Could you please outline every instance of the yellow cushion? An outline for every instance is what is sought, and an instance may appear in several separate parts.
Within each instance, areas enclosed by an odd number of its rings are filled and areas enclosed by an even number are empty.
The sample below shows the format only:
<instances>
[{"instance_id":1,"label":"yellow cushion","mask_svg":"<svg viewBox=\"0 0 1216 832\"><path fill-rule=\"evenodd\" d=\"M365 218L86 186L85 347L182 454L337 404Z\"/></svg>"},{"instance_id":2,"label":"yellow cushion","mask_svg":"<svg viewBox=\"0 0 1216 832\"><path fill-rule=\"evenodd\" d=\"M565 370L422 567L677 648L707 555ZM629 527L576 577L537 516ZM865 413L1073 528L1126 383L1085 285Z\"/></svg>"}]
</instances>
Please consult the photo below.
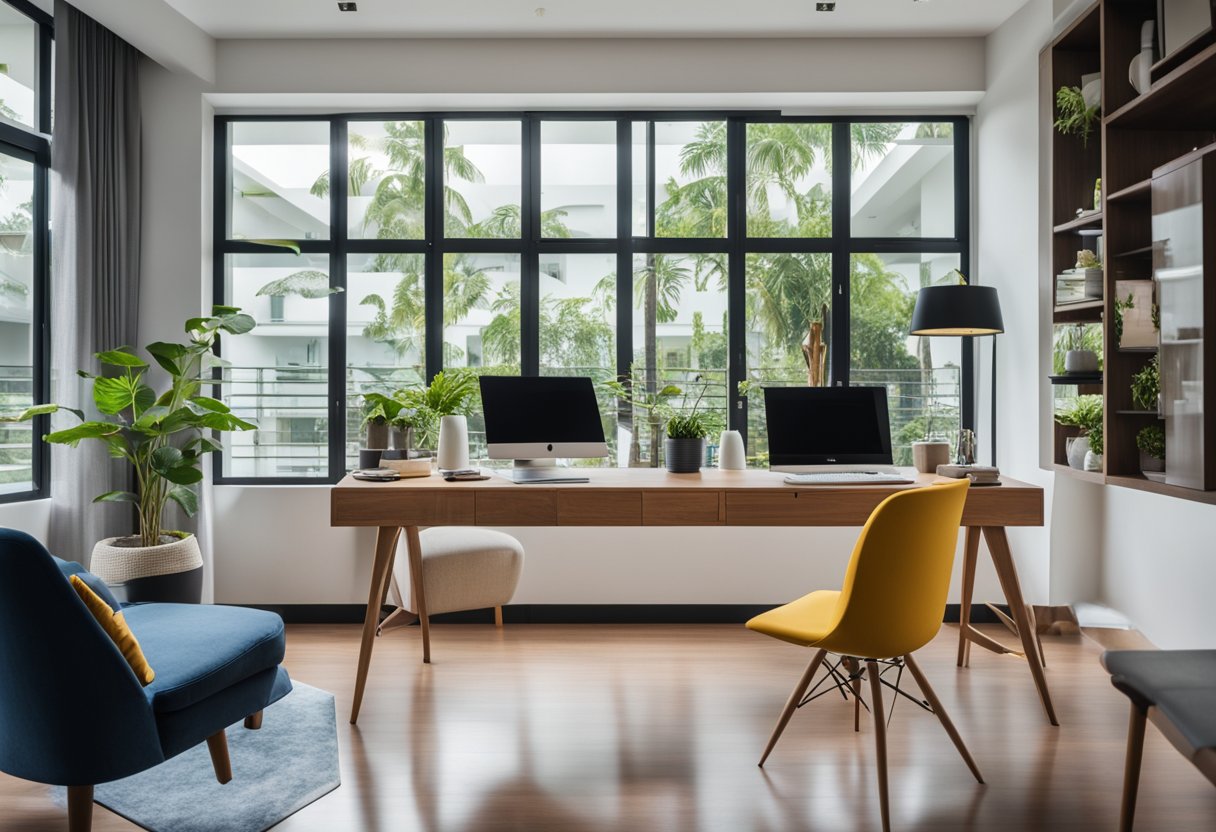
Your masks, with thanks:
<instances>
[{"instance_id":1,"label":"yellow cushion","mask_svg":"<svg viewBox=\"0 0 1216 832\"><path fill-rule=\"evenodd\" d=\"M803 646L813 645L828 635L835 626L839 616L838 608L841 591L815 591L794 601L759 615L748 621L746 626L751 629L785 641Z\"/></svg>"},{"instance_id":2,"label":"yellow cushion","mask_svg":"<svg viewBox=\"0 0 1216 832\"><path fill-rule=\"evenodd\" d=\"M137 640L127 624L121 611L116 612L83 581L76 575L72 575L69 580L72 586L91 613L116 645L141 683L146 686L154 680L155 674L147 661Z\"/></svg>"}]
</instances>

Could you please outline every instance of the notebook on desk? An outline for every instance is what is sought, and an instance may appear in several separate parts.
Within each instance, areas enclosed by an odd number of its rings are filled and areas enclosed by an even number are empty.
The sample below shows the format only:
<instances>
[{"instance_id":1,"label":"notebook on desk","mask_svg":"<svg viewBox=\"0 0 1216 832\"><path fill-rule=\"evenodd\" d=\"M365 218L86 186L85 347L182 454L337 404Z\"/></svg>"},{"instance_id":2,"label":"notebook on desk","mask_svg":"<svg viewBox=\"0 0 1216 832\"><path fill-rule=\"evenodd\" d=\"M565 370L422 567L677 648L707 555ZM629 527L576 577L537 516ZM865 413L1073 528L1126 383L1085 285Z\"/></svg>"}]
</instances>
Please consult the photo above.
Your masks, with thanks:
<instances>
[{"instance_id":1,"label":"notebook on desk","mask_svg":"<svg viewBox=\"0 0 1216 832\"><path fill-rule=\"evenodd\" d=\"M913 483L893 465L885 387L770 387L764 389L770 470L786 474L785 483L797 485L880 485Z\"/></svg>"}]
</instances>

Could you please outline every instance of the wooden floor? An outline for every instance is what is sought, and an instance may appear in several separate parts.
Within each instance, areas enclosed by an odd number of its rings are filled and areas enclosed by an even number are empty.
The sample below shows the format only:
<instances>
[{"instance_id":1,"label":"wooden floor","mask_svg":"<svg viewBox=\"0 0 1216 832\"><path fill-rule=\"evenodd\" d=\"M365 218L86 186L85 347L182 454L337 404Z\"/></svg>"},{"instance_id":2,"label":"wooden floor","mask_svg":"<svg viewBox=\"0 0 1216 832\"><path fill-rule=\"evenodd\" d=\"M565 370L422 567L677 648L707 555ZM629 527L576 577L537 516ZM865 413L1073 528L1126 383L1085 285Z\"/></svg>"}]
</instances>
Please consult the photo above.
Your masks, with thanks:
<instances>
[{"instance_id":1,"label":"wooden floor","mask_svg":"<svg viewBox=\"0 0 1216 832\"><path fill-rule=\"evenodd\" d=\"M359 635L355 626L296 626L289 628L287 666L294 678L336 693L343 785L280 825L279 830L537 831L542 830L872 830L878 828L872 726L852 732L852 705L828 696L800 709L763 771L755 765L784 701L811 653L732 626L515 626L445 625L434 630L434 665L420 665L418 628L393 631L378 641L359 727L347 724ZM895 830L1115 830L1128 707L1098 663L1099 647L1084 638L1044 638L1060 729L1047 724L1024 664L975 649L969 671L954 667L957 629L949 626L918 656L986 776L988 786L977 786L934 717L904 700L895 709L889 733L892 819ZM1137 830L1154 831L1216 829L1216 791L1149 727ZM66 830L63 812L52 805L45 787L0 776L0 830ZM136 829L98 806L94 830Z\"/></svg>"}]
</instances>

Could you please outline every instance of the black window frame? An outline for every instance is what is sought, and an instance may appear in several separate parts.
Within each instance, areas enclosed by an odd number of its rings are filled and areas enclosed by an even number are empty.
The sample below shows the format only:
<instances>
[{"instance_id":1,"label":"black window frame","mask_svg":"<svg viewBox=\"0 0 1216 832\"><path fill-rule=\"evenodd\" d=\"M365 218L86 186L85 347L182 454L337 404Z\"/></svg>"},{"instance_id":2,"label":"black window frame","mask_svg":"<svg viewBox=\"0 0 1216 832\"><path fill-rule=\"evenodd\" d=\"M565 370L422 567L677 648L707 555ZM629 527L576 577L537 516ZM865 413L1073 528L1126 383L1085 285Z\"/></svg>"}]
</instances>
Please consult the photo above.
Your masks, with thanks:
<instances>
[{"instance_id":1,"label":"black window frame","mask_svg":"<svg viewBox=\"0 0 1216 832\"><path fill-rule=\"evenodd\" d=\"M787 253L825 253L832 256L830 384L848 385L850 374L850 265L853 254L958 254L962 272L968 275L971 261L971 209L970 116L953 115L786 115L766 110L556 111L429 111L333 113L218 114L214 121L214 302L224 305L226 255L269 252L265 245L227 238L231 190L229 126L243 122L320 122L330 124L330 234L328 240L295 240L302 253L329 254L331 287L343 290L330 296L328 340L329 414L328 475L311 477L241 477L224 475L222 453L214 454L213 482L234 485L311 485L336 483L346 474L346 255L413 253L425 256L425 374L429 379L443 368L442 265L445 253L519 254L521 267L521 374L539 375L539 256L546 254L604 253L617 255L616 369L619 378L629 378L633 362L633 264L635 254L725 254L728 265L728 419L731 428L742 431L746 442L748 402L737 390L747 375L745 258L750 254ZM947 123L952 125L955 223L952 237L853 237L851 226L851 125L860 123ZM747 237L746 172L746 125L778 122L832 124L832 235L819 238ZM517 238L448 238L443 235L442 144L445 121L515 121L521 122L521 236ZM350 124L373 121L419 121L425 124L425 236L421 240L350 239L347 226L347 143ZM615 121L617 126L617 235L609 238L544 238L539 227L542 121ZM727 235L720 238L655 237L654 127L655 123L725 121L727 129ZM633 123L647 123L647 236L633 236ZM974 357L972 339L962 339L960 427L975 429Z\"/></svg>"},{"instance_id":2,"label":"black window frame","mask_svg":"<svg viewBox=\"0 0 1216 832\"><path fill-rule=\"evenodd\" d=\"M27 0L0 0L33 22L36 30L35 69L37 113L33 127L0 120L0 153L32 163L34 171L32 199L32 237L31 360L32 402L46 403L50 396L50 249L49 180L51 157L52 69L53 17ZM50 416L42 415L32 419L31 489L0 493L0 505L50 497L50 445L42 438L50 429Z\"/></svg>"}]
</instances>

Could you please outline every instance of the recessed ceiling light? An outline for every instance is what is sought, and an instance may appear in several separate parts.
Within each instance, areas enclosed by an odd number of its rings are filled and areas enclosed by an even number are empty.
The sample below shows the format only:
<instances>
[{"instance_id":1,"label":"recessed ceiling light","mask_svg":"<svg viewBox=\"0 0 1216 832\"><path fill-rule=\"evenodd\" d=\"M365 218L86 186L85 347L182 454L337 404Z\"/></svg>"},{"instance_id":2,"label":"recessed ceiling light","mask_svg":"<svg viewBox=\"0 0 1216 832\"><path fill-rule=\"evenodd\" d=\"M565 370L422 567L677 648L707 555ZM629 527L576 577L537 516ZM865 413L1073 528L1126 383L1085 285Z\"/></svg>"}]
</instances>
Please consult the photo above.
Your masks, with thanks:
<instances>
[{"instance_id":1,"label":"recessed ceiling light","mask_svg":"<svg viewBox=\"0 0 1216 832\"><path fill-rule=\"evenodd\" d=\"M338 2L337 5L339 10L343 12L357 12L357 2Z\"/></svg>"},{"instance_id":2,"label":"recessed ceiling light","mask_svg":"<svg viewBox=\"0 0 1216 832\"><path fill-rule=\"evenodd\" d=\"M834 12L836 7L836 2L817 2L815 7L817 12Z\"/></svg>"}]
</instances>

